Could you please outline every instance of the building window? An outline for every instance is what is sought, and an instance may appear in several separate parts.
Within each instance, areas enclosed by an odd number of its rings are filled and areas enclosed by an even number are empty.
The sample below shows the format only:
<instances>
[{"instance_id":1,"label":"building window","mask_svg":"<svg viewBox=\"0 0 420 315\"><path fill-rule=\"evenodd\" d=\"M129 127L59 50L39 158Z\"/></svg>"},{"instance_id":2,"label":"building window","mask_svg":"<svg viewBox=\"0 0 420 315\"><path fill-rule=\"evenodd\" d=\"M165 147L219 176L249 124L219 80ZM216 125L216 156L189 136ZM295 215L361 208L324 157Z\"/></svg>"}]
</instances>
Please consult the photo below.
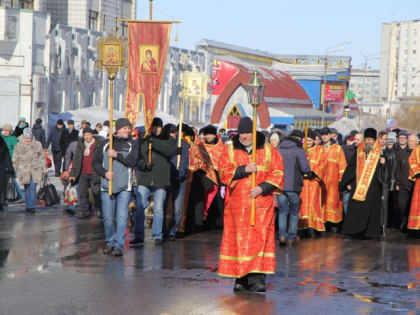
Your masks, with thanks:
<instances>
[{"instance_id":1,"label":"building window","mask_svg":"<svg viewBox=\"0 0 420 315\"><path fill-rule=\"evenodd\" d=\"M105 29L106 25L106 16L105 13L103 17L102 30L105 31L106 27Z\"/></svg>"},{"instance_id":2,"label":"building window","mask_svg":"<svg viewBox=\"0 0 420 315\"><path fill-rule=\"evenodd\" d=\"M413 54L416 54L416 50L413 50Z\"/></svg>"},{"instance_id":3,"label":"building window","mask_svg":"<svg viewBox=\"0 0 420 315\"><path fill-rule=\"evenodd\" d=\"M25 9L33 10L33 4L34 6L33 0L20 0L20 8Z\"/></svg>"},{"instance_id":4,"label":"building window","mask_svg":"<svg viewBox=\"0 0 420 315\"><path fill-rule=\"evenodd\" d=\"M124 37L128 36L128 23L124 21L122 21L121 24L121 35Z\"/></svg>"},{"instance_id":5,"label":"building window","mask_svg":"<svg viewBox=\"0 0 420 315\"><path fill-rule=\"evenodd\" d=\"M89 10L88 19L88 28L91 30L97 30L98 12L93 11Z\"/></svg>"}]
</instances>

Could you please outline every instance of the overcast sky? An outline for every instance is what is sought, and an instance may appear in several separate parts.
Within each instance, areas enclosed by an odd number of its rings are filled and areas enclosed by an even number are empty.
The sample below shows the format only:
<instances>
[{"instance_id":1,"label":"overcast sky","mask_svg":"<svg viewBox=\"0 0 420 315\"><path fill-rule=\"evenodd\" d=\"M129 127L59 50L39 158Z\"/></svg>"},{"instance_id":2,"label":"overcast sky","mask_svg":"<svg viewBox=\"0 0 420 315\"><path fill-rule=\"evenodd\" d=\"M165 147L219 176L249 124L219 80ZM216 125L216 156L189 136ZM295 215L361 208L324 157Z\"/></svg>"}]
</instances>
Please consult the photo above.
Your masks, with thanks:
<instances>
[{"instance_id":1,"label":"overcast sky","mask_svg":"<svg viewBox=\"0 0 420 315\"><path fill-rule=\"evenodd\" d=\"M326 48L350 39L352 44L346 46L345 50L336 54L352 56L353 67L360 67L363 61L361 54L369 55L380 51L380 44L381 24L394 21L409 20L420 18L420 0L302 0L171 0L154 0L154 20L178 19L183 22L179 27L179 42L174 41L177 26L173 27L171 45L184 48L193 49L196 42L204 38L281 54L325 54ZM148 19L148 8L149 0L138 0L137 19ZM369 65L377 68L378 62L374 60Z\"/></svg>"}]
</instances>

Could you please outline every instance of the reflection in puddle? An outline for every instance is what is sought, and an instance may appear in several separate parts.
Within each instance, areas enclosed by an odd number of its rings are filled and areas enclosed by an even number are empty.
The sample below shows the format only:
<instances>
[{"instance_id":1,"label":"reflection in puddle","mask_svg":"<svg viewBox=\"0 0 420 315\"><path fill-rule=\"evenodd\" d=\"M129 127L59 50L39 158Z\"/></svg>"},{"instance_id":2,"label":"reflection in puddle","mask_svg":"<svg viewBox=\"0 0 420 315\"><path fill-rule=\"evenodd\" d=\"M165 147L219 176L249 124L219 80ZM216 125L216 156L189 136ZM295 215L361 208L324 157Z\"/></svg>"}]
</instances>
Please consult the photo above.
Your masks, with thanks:
<instances>
[{"instance_id":1,"label":"reflection in puddle","mask_svg":"<svg viewBox=\"0 0 420 315\"><path fill-rule=\"evenodd\" d=\"M220 296L218 300L220 306L223 314L239 314L243 315L266 314L276 314L275 309L276 305L275 302L268 300L264 294L239 293L234 296Z\"/></svg>"}]
</instances>

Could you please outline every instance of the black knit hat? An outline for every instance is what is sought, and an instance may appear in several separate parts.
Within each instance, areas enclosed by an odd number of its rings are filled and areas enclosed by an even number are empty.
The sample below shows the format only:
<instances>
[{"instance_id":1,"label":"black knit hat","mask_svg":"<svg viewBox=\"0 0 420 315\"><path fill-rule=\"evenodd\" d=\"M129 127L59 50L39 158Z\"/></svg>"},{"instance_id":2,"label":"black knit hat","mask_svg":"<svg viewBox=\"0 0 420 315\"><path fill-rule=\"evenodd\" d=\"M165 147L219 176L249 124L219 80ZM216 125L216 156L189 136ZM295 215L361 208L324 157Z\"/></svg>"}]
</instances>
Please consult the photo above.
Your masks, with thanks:
<instances>
[{"instance_id":1,"label":"black knit hat","mask_svg":"<svg viewBox=\"0 0 420 315\"><path fill-rule=\"evenodd\" d=\"M121 118L116 121L115 126L116 130L118 130L122 128L127 127L127 126L132 127L131 123L125 118Z\"/></svg>"},{"instance_id":2,"label":"black knit hat","mask_svg":"<svg viewBox=\"0 0 420 315\"><path fill-rule=\"evenodd\" d=\"M324 128L320 129L319 133L322 135L326 135L331 134L331 129L328 127L322 127Z\"/></svg>"},{"instance_id":3,"label":"black knit hat","mask_svg":"<svg viewBox=\"0 0 420 315\"><path fill-rule=\"evenodd\" d=\"M403 130L398 133L398 137L403 136L407 138L409 137L407 136L409 136L407 131Z\"/></svg>"},{"instance_id":4,"label":"black knit hat","mask_svg":"<svg viewBox=\"0 0 420 315\"><path fill-rule=\"evenodd\" d=\"M315 140L316 136L317 136L317 132L312 129L309 129L308 132L308 138Z\"/></svg>"},{"instance_id":5,"label":"black knit hat","mask_svg":"<svg viewBox=\"0 0 420 315\"><path fill-rule=\"evenodd\" d=\"M217 128L211 125L208 125L204 127L203 126L202 131L204 135L208 134L217 135Z\"/></svg>"},{"instance_id":6,"label":"black knit hat","mask_svg":"<svg viewBox=\"0 0 420 315\"><path fill-rule=\"evenodd\" d=\"M238 127L238 132L239 134L244 133L252 133L253 125L253 121L248 117L243 117L242 119L241 117Z\"/></svg>"},{"instance_id":7,"label":"black knit hat","mask_svg":"<svg viewBox=\"0 0 420 315\"><path fill-rule=\"evenodd\" d=\"M303 132L299 130L295 129L289 134L290 137L294 137L302 139L304 136Z\"/></svg>"},{"instance_id":8,"label":"black knit hat","mask_svg":"<svg viewBox=\"0 0 420 315\"><path fill-rule=\"evenodd\" d=\"M151 126L163 127L163 123L162 119L161 119L157 117L155 117L152 122L152 125Z\"/></svg>"},{"instance_id":9,"label":"black knit hat","mask_svg":"<svg viewBox=\"0 0 420 315\"><path fill-rule=\"evenodd\" d=\"M58 119L56 125L64 125L64 123L62 119Z\"/></svg>"},{"instance_id":10,"label":"black knit hat","mask_svg":"<svg viewBox=\"0 0 420 315\"><path fill-rule=\"evenodd\" d=\"M169 133L176 133L178 130L176 126L173 124L169 123L167 124L162 128Z\"/></svg>"},{"instance_id":11,"label":"black knit hat","mask_svg":"<svg viewBox=\"0 0 420 315\"><path fill-rule=\"evenodd\" d=\"M91 129L92 128L87 127L83 129L83 135L87 133L94 134L96 133Z\"/></svg>"},{"instance_id":12,"label":"black knit hat","mask_svg":"<svg viewBox=\"0 0 420 315\"><path fill-rule=\"evenodd\" d=\"M364 138L370 138L377 139L377 131L373 128L367 128L364 132Z\"/></svg>"},{"instance_id":13,"label":"black knit hat","mask_svg":"<svg viewBox=\"0 0 420 315\"><path fill-rule=\"evenodd\" d=\"M69 125L74 125L74 120L68 120L67 123L67 125L71 124Z\"/></svg>"}]
</instances>

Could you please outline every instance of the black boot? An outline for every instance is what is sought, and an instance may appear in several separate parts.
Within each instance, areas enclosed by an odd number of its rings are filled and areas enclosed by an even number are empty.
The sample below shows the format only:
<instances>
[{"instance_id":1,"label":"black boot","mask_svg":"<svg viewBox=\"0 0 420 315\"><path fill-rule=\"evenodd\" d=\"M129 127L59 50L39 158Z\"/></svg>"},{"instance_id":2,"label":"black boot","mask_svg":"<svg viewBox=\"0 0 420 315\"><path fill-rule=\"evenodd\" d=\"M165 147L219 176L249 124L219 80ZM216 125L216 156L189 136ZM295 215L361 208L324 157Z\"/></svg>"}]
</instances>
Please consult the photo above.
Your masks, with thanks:
<instances>
[{"instance_id":1,"label":"black boot","mask_svg":"<svg viewBox=\"0 0 420 315\"><path fill-rule=\"evenodd\" d=\"M247 276L243 276L245 277L238 278L235 280L234 289L232 289L236 292L244 291L248 290L248 278Z\"/></svg>"}]
</instances>

